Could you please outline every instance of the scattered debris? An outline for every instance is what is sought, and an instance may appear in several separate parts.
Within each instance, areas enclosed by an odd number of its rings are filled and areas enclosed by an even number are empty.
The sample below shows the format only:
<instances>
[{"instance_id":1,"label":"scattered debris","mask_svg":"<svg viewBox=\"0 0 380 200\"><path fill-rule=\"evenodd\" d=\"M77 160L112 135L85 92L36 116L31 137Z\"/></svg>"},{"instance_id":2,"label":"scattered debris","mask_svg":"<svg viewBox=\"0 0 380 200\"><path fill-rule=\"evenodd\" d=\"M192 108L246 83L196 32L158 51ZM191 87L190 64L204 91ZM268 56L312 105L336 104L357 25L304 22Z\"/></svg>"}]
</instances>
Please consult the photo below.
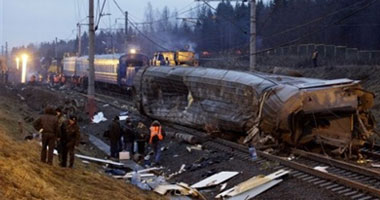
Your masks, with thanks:
<instances>
[{"instance_id":1,"label":"scattered debris","mask_svg":"<svg viewBox=\"0 0 380 200\"><path fill-rule=\"evenodd\" d=\"M173 173L168 176L168 179L172 179L171 178L180 174L181 174L186 171L185 167L187 166L184 164L182 164L179 170L179 171Z\"/></svg>"},{"instance_id":2,"label":"scattered debris","mask_svg":"<svg viewBox=\"0 0 380 200\"><path fill-rule=\"evenodd\" d=\"M159 194L164 195L170 192L171 194L179 196L191 196L195 198L198 198L206 200L206 198L199 192L195 189L190 187L185 183L176 183L178 184L168 185L160 185L154 189L155 192Z\"/></svg>"},{"instance_id":3,"label":"scattered debris","mask_svg":"<svg viewBox=\"0 0 380 200\"><path fill-rule=\"evenodd\" d=\"M127 118L128 120L128 116L119 116L119 120L122 121L126 120Z\"/></svg>"},{"instance_id":4,"label":"scattered debris","mask_svg":"<svg viewBox=\"0 0 380 200\"><path fill-rule=\"evenodd\" d=\"M204 188L218 185L226 181L239 174L239 172L227 171L222 171L198 182L190 186L193 188L198 188L196 189L203 188Z\"/></svg>"},{"instance_id":5,"label":"scattered debris","mask_svg":"<svg viewBox=\"0 0 380 200\"><path fill-rule=\"evenodd\" d=\"M95 123L99 123L103 121L107 121L107 118L105 118L103 112L98 112L93 118L92 122Z\"/></svg>"},{"instance_id":6,"label":"scattered debris","mask_svg":"<svg viewBox=\"0 0 380 200\"><path fill-rule=\"evenodd\" d=\"M127 173L123 170L117 169L109 169L109 168L105 170L105 173L112 175L121 176L126 174Z\"/></svg>"},{"instance_id":7,"label":"scattered debris","mask_svg":"<svg viewBox=\"0 0 380 200\"><path fill-rule=\"evenodd\" d=\"M109 104L104 104L103 107L109 107Z\"/></svg>"},{"instance_id":8,"label":"scattered debris","mask_svg":"<svg viewBox=\"0 0 380 200\"><path fill-rule=\"evenodd\" d=\"M86 164L90 164L91 163L85 160L82 160L82 163Z\"/></svg>"},{"instance_id":9,"label":"scattered debris","mask_svg":"<svg viewBox=\"0 0 380 200\"><path fill-rule=\"evenodd\" d=\"M109 160L101 159L88 156L77 154L75 154L75 156L81 159L87 160L89 161L98 162L102 163L107 164L118 166L124 166L124 164L122 163Z\"/></svg>"},{"instance_id":10,"label":"scattered debris","mask_svg":"<svg viewBox=\"0 0 380 200\"><path fill-rule=\"evenodd\" d=\"M20 101L25 101L25 99L22 95L18 94L16 95L22 100Z\"/></svg>"},{"instance_id":11,"label":"scattered debris","mask_svg":"<svg viewBox=\"0 0 380 200\"><path fill-rule=\"evenodd\" d=\"M141 177L142 177L138 172L134 172L131 176L131 184L135 185L141 189L144 190L151 190L151 189L148 184L145 183L141 181ZM144 175L147 176L149 175ZM152 176L154 176L153 174Z\"/></svg>"},{"instance_id":12,"label":"scattered debris","mask_svg":"<svg viewBox=\"0 0 380 200\"><path fill-rule=\"evenodd\" d=\"M221 185L220 190L221 191L222 191L227 187L227 183L225 183Z\"/></svg>"},{"instance_id":13,"label":"scattered debris","mask_svg":"<svg viewBox=\"0 0 380 200\"><path fill-rule=\"evenodd\" d=\"M322 172L328 173L327 168L329 167L325 166L318 166L314 167L314 169Z\"/></svg>"},{"instance_id":14,"label":"scattered debris","mask_svg":"<svg viewBox=\"0 0 380 200\"><path fill-rule=\"evenodd\" d=\"M281 179L279 180L274 180L281 177L289 173L289 171L282 169L267 176L259 175L251 178L217 195L216 198L231 197L230 199L242 200L252 198L268 189L282 181Z\"/></svg>"},{"instance_id":15,"label":"scattered debris","mask_svg":"<svg viewBox=\"0 0 380 200\"><path fill-rule=\"evenodd\" d=\"M288 158L287 156L287 160L289 160L290 161L295 159L295 157L292 153Z\"/></svg>"},{"instance_id":16,"label":"scattered debris","mask_svg":"<svg viewBox=\"0 0 380 200\"><path fill-rule=\"evenodd\" d=\"M201 151L202 149L202 145L198 144L198 145L191 146L187 146L186 148L188 151L189 152L193 151L191 150L196 150Z\"/></svg>"},{"instance_id":17,"label":"scattered debris","mask_svg":"<svg viewBox=\"0 0 380 200\"><path fill-rule=\"evenodd\" d=\"M118 115L122 116L126 116L130 113L127 111L125 112L120 112L120 114Z\"/></svg>"},{"instance_id":18,"label":"scattered debris","mask_svg":"<svg viewBox=\"0 0 380 200\"><path fill-rule=\"evenodd\" d=\"M145 178L150 178L155 177L155 174L151 173L146 173L148 172L160 170L164 169L162 167L158 168L159 167L155 167L151 168L138 170L133 172L125 173L122 175L113 176L114 178L127 179L132 178L133 174L133 173L137 172L140 176L140 177Z\"/></svg>"},{"instance_id":19,"label":"scattered debris","mask_svg":"<svg viewBox=\"0 0 380 200\"><path fill-rule=\"evenodd\" d=\"M371 167L378 168L380 168L380 164L377 164L371 163Z\"/></svg>"}]
</instances>

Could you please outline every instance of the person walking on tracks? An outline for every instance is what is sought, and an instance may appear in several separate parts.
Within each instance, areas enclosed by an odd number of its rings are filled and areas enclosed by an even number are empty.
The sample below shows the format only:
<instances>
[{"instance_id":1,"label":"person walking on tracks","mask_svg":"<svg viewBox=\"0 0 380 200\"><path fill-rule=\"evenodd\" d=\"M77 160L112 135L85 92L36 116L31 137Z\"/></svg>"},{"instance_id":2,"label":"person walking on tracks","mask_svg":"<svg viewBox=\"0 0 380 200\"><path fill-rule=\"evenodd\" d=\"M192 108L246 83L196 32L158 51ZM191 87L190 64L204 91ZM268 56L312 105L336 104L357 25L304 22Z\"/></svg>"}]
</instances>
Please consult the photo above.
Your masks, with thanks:
<instances>
[{"instance_id":1,"label":"person walking on tracks","mask_svg":"<svg viewBox=\"0 0 380 200\"><path fill-rule=\"evenodd\" d=\"M53 163L53 153L55 145L56 140L59 133L58 118L57 120L56 114L53 108L49 107L46 107L43 115L36 120L33 124L34 128L41 133L42 133L42 140L41 161L45 163L46 163L46 157L47 159L47 163L50 165L54 164Z\"/></svg>"},{"instance_id":2,"label":"person walking on tracks","mask_svg":"<svg viewBox=\"0 0 380 200\"><path fill-rule=\"evenodd\" d=\"M150 127L150 134L149 143L151 146L152 151L153 149L154 155L154 164L159 164L161 153L161 142L164 138L164 132L160 123L158 122L160 121L154 120Z\"/></svg>"},{"instance_id":3,"label":"person walking on tracks","mask_svg":"<svg viewBox=\"0 0 380 200\"><path fill-rule=\"evenodd\" d=\"M319 54L318 50L315 49L313 52L312 57L313 67L317 67L318 63L317 60L318 62L318 54Z\"/></svg>"},{"instance_id":4,"label":"person walking on tracks","mask_svg":"<svg viewBox=\"0 0 380 200\"><path fill-rule=\"evenodd\" d=\"M66 167L67 162L67 158L69 155L69 167L72 168L74 164L75 152L75 147L79 145L80 143L80 129L78 125L77 124L77 118L74 116L70 116L66 127L66 131L65 131L67 139L66 144L64 147L64 151L62 163L61 167Z\"/></svg>"}]
</instances>

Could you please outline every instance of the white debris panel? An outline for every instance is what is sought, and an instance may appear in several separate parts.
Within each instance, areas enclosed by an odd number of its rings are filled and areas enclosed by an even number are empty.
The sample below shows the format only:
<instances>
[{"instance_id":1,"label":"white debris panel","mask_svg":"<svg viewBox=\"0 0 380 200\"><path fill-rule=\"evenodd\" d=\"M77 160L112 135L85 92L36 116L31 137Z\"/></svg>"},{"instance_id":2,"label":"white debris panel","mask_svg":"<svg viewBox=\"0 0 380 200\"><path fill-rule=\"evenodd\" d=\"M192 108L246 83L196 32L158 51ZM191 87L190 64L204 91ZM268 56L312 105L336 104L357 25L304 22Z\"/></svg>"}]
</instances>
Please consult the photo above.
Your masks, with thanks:
<instances>
[{"instance_id":1,"label":"white debris panel","mask_svg":"<svg viewBox=\"0 0 380 200\"><path fill-rule=\"evenodd\" d=\"M284 76L271 74L242 72L227 70L212 69L199 67L148 67L137 72L134 82L135 99L138 109L143 113L153 118L172 122L197 128L203 128L211 124L221 131L235 133L248 136L246 142L256 143L260 141L260 137L269 135L276 139L281 140L293 145L302 144L312 141L320 142L341 148L360 143L373 134L374 126L373 118L369 110L373 105L374 95L362 89L358 81L347 79L325 80Z\"/></svg>"}]
</instances>

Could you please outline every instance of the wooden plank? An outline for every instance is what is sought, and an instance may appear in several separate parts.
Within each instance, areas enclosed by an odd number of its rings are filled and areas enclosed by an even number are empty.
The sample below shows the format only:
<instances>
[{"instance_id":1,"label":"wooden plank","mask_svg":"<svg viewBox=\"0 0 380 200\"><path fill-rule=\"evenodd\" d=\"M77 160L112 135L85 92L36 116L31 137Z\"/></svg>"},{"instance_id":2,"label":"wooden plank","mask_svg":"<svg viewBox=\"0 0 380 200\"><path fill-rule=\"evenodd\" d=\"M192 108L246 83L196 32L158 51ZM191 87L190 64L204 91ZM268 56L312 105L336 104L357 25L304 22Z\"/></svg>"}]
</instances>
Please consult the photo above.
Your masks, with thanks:
<instances>
[{"instance_id":1,"label":"wooden plank","mask_svg":"<svg viewBox=\"0 0 380 200\"><path fill-rule=\"evenodd\" d=\"M242 200L251 199L264 192L274 186L283 181L281 180L283 179L279 179L277 180L273 180L269 182L252 189L245 192L229 198L226 199L228 200Z\"/></svg>"}]
</instances>

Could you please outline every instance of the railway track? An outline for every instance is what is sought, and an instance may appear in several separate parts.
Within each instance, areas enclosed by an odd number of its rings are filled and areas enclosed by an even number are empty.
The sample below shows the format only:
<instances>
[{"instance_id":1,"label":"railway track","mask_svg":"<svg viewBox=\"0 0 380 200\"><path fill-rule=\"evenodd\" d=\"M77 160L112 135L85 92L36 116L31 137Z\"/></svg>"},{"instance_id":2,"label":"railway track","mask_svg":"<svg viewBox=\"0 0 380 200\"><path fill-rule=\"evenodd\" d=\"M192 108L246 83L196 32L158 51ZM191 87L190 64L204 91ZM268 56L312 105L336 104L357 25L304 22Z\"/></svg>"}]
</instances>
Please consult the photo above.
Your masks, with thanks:
<instances>
[{"instance_id":1,"label":"railway track","mask_svg":"<svg viewBox=\"0 0 380 200\"><path fill-rule=\"evenodd\" d=\"M269 154L261 151L257 151L259 159L253 161L251 158L247 147L233 142L218 138L204 142L203 145L207 148L218 150L228 153L251 164L261 164L270 161L280 163L272 169L277 170L282 169L291 170L290 175L298 179L315 185L318 187L326 189L348 198L361 200L374 199L380 198L380 173L376 171L366 168L341 161L317 154L306 152L299 150L293 150L293 154L297 157L293 159L290 159ZM134 106L130 101L123 99L116 99L121 96L119 94L116 98L108 96L110 94L96 94L100 101L109 103L113 106L118 108L123 109L120 105L115 105L109 101L115 99L118 101L129 106ZM203 137L207 135L203 132L179 125L167 124L163 124L174 130L185 132L196 136ZM380 151L370 151L368 149L362 148L361 152L371 152L380 155ZM314 168L318 166L327 167L326 171L322 171Z\"/></svg>"},{"instance_id":2,"label":"railway track","mask_svg":"<svg viewBox=\"0 0 380 200\"><path fill-rule=\"evenodd\" d=\"M380 145L373 145L375 146L366 145L366 146L360 149L360 153L361 153L372 159L375 159L380 162Z\"/></svg>"},{"instance_id":3,"label":"railway track","mask_svg":"<svg viewBox=\"0 0 380 200\"><path fill-rule=\"evenodd\" d=\"M274 170L284 169L291 170L290 175L301 180L331 191L348 198L362 200L375 199L380 197L380 173L376 171L366 168L351 164L324 156L299 150L293 150L293 154L297 156L295 159L290 160L286 158L273 155L261 151L257 151L259 158L258 160L253 161L250 156L246 146L225 140L217 138L216 139L208 141L202 144L206 147L226 152L232 154L238 158L252 163L261 164L264 162L271 161L279 163L279 165L275 166ZM179 131L183 131L198 136L205 136L205 134L203 133L189 128L176 125L169 125L170 127ZM317 166L323 166L327 167L326 172L316 169Z\"/></svg>"}]
</instances>

